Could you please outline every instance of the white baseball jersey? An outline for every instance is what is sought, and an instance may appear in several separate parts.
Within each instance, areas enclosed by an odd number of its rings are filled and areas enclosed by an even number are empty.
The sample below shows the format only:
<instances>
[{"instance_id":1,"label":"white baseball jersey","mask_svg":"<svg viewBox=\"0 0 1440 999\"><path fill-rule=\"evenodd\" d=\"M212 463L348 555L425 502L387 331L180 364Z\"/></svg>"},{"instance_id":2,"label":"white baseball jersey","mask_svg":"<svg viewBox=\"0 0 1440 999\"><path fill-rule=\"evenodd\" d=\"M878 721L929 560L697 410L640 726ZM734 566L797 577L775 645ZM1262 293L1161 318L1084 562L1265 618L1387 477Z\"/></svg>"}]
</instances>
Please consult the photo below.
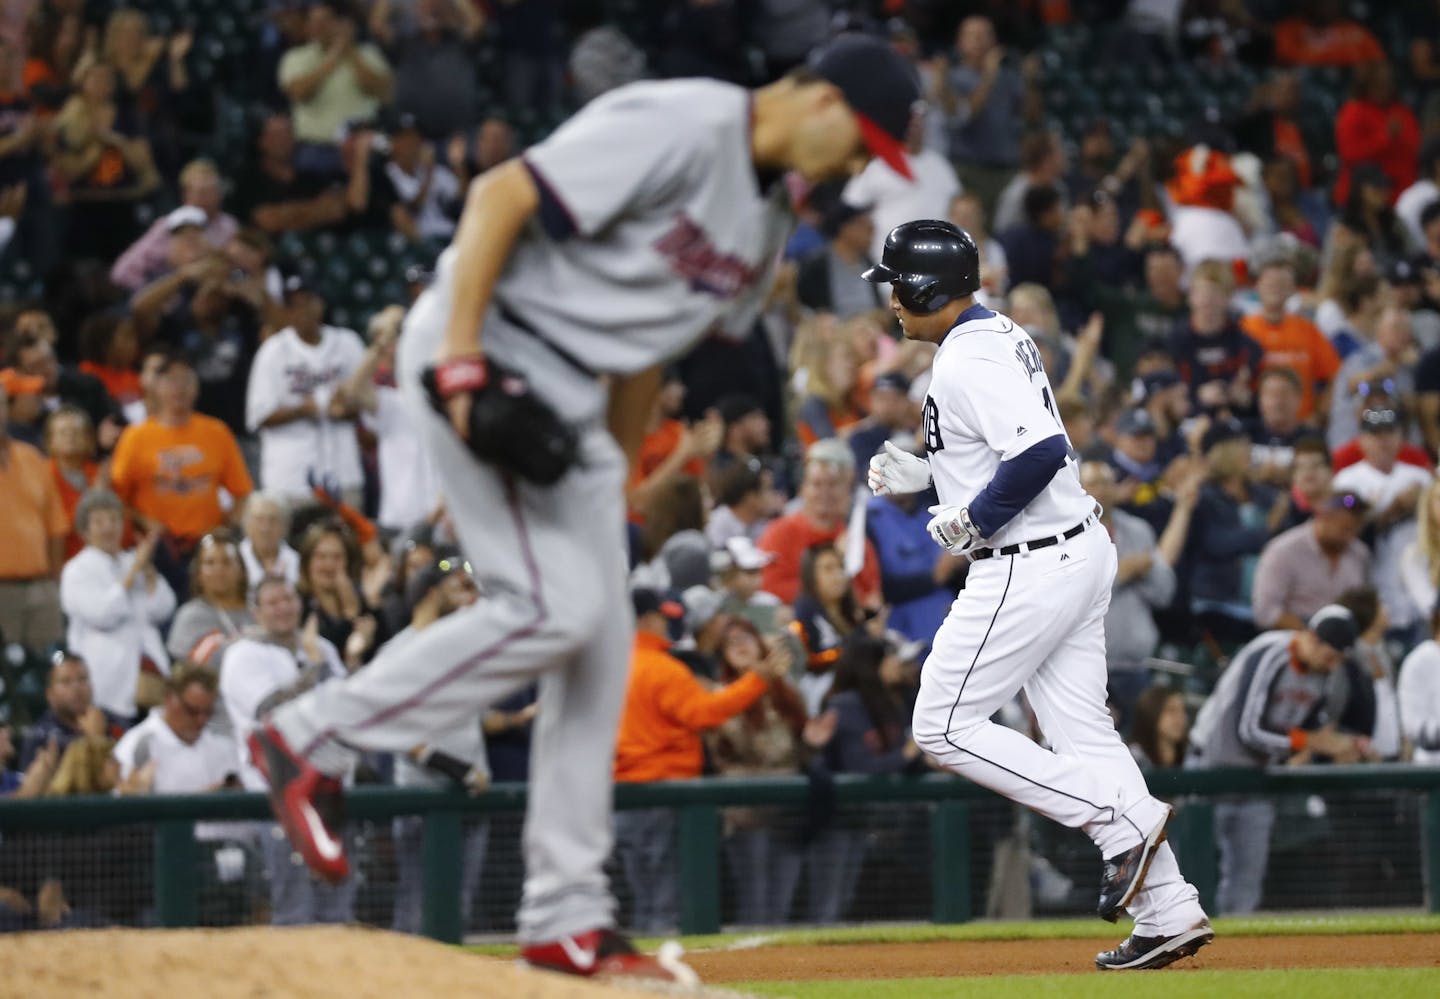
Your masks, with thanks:
<instances>
[{"instance_id":1,"label":"white baseball jersey","mask_svg":"<svg viewBox=\"0 0 1440 999\"><path fill-rule=\"evenodd\" d=\"M298 420L280 426L261 429L261 424L279 409L301 405L307 397L314 396L322 412L329 399L362 361L365 347L355 331L323 325L318 344L306 344L290 326L269 337L256 352L247 388L246 425L251 432L258 432L261 446L260 481L263 488L292 497L308 497L311 491L306 479L308 470L334 478L342 488L355 488L364 484L359 447L352 421Z\"/></svg>"},{"instance_id":2,"label":"white baseball jersey","mask_svg":"<svg viewBox=\"0 0 1440 999\"><path fill-rule=\"evenodd\" d=\"M1010 319L977 305L966 311L942 342L932 365L932 379L923 410L923 432L935 487L942 504L968 507L994 476L1001 462L1015 458L1036 443L1064 433L1038 349L1027 333ZM1095 509L1095 501L1082 489L1073 455L1034 500L986 541L996 547L1060 534L1084 520Z\"/></svg>"}]
</instances>

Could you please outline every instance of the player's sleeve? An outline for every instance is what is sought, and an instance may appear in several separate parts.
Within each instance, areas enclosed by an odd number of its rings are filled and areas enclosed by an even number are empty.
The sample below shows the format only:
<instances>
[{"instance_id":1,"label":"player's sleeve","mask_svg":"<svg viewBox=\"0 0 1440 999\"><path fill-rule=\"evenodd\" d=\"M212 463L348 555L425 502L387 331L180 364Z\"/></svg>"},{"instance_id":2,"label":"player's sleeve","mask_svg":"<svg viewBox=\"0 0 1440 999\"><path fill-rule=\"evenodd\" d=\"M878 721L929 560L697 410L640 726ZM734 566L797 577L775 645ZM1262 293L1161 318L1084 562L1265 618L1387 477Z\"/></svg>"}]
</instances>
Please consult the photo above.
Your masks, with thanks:
<instances>
[{"instance_id":1,"label":"player's sleeve","mask_svg":"<svg viewBox=\"0 0 1440 999\"><path fill-rule=\"evenodd\" d=\"M665 203L685 184L692 163L705 154L691 124L665 112L669 109L629 87L614 91L585 107L550 137L523 153L523 160L540 194L539 220L551 239L562 239L573 235L592 236L635 205Z\"/></svg>"},{"instance_id":2,"label":"player's sleeve","mask_svg":"<svg viewBox=\"0 0 1440 999\"><path fill-rule=\"evenodd\" d=\"M1289 731L1276 730L1266 722L1266 712L1273 699L1273 690L1284 668L1288 667L1288 656L1266 655L1260 650L1255 650L1249 663L1239 661L1232 663L1230 668L1244 667L1250 672L1239 693L1241 704L1237 724L1237 736L1240 742L1254 753L1275 759L1283 759L1295 748L1296 736Z\"/></svg>"},{"instance_id":3,"label":"player's sleeve","mask_svg":"<svg viewBox=\"0 0 1440 999\"><path fill-rule=\"evenodd\" d=\"M255 356L247 386L246 405L246 426L251 433L258 432L262 424L281 406L285 380L279 377L280 372L271 370L276 367L277 350L271 345L277 342L272 338L260 347Z\"/></svg>"},{"instance_id":4,"label":"player's sleeve","mask_svg":"<svg viewBox=\"0 0 1440 999\"><path fill-rule=\"evenodd\" d=\"M1016 367L983 358L967 358L963 386L953 394L960 419L1002 457L993 478L968 505L970 517L982 537L991 537L1042 492L1069 456L1069 446L1057 419L1045 405L1041 394Z\"/></svg>"}]
</instances>

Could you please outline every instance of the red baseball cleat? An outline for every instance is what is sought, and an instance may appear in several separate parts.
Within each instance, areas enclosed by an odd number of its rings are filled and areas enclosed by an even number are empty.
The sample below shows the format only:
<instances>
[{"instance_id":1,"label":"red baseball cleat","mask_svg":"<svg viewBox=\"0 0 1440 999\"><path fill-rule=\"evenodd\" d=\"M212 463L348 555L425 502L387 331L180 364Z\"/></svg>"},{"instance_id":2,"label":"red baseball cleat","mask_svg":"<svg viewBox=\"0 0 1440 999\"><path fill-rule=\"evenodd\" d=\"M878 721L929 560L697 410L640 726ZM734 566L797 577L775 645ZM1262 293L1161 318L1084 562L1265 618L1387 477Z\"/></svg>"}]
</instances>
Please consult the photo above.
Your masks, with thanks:
<instances>
[{"instance_id":1,"label":"red baseball cleat","mask_svg":"<svg viewBox=\"0 0 1440 999\"><path fill-rule=\"evenodd\" d=\"M290 841L312 872L331 883L340 883L350 874L341 831L343 824L343 789L339 779L324 774L293 752L273 725L263 724L251 733L247 741L252 760L268 781L270 805Z\"/></svg>"},{"instance_id":2,"label":"red baseball cleat","mask_svg":"<svg viewBox=\"0 0 1440 999\"><path fill-rule=\"evenodd\" d=\"M624 936L611 929L600 929L564 937L552 942L524 946L521 951L521 958L533 967L586 977L605 976L643 978L687 984L698 984L698 977L690 967L679 960L679 953L669 954L665 946L659 958L641 954Z\"/></svg>"}]
</instances>

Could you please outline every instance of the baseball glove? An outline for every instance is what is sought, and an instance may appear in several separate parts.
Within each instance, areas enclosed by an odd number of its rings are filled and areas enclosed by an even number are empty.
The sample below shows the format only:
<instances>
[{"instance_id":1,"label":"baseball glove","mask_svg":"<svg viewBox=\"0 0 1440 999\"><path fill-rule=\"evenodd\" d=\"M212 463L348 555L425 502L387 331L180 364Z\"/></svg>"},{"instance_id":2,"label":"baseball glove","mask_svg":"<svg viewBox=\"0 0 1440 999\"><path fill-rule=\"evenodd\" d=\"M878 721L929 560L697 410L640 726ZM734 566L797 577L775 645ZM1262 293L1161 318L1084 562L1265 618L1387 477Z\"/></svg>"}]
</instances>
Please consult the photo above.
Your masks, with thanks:
<instances>
[{"instance_id":1,"label":"baseball glove","mask_svg":"<svg viewBox=\"0 0 1440 999\"><path fill-rule=\"evenodd\" d=\"M471 396L466 444L478 458L504 472L539 485L553 485L578 461L579 438L574 428L564 423L552 408L532 392L524 376L487 358L460 358L424 369L421 380L432 406L449 423L447 400L465 392Z\"/></svg>"}]
</instances>

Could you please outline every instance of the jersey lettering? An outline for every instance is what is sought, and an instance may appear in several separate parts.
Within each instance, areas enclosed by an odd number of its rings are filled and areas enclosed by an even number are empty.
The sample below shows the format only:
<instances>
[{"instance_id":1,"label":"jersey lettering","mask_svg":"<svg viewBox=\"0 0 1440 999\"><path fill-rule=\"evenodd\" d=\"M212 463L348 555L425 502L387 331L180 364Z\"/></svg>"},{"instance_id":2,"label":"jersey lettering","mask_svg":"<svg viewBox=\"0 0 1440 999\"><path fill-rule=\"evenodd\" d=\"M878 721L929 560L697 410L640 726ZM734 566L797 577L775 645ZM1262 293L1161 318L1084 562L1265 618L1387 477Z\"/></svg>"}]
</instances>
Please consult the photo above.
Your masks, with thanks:
<instances>
[{"instance_id":1,"label":"jersey lettering","mask_svg":"<svg viewBox=\"0 0 1440 999\"><path fill-rule=\"evenodd\" d=\"M944 450L944 445L940 430L938 408L932 398L927 395L922 412L922 425L927 454L931 454Z\"/></svg>"},{"instance_id":2,"label":"jersey lettering","mask_svg":"<svg viewBox=\"0 0 1440 999\"><path fill-rule=\"evenodd\" d=\"M1043 372L1043 362L1037 346L1029 339L1017 341L1015 352L1017 360L1026 372L1028 377L1033 378L1039 372Z\"/></svg>"}]
</instances>

